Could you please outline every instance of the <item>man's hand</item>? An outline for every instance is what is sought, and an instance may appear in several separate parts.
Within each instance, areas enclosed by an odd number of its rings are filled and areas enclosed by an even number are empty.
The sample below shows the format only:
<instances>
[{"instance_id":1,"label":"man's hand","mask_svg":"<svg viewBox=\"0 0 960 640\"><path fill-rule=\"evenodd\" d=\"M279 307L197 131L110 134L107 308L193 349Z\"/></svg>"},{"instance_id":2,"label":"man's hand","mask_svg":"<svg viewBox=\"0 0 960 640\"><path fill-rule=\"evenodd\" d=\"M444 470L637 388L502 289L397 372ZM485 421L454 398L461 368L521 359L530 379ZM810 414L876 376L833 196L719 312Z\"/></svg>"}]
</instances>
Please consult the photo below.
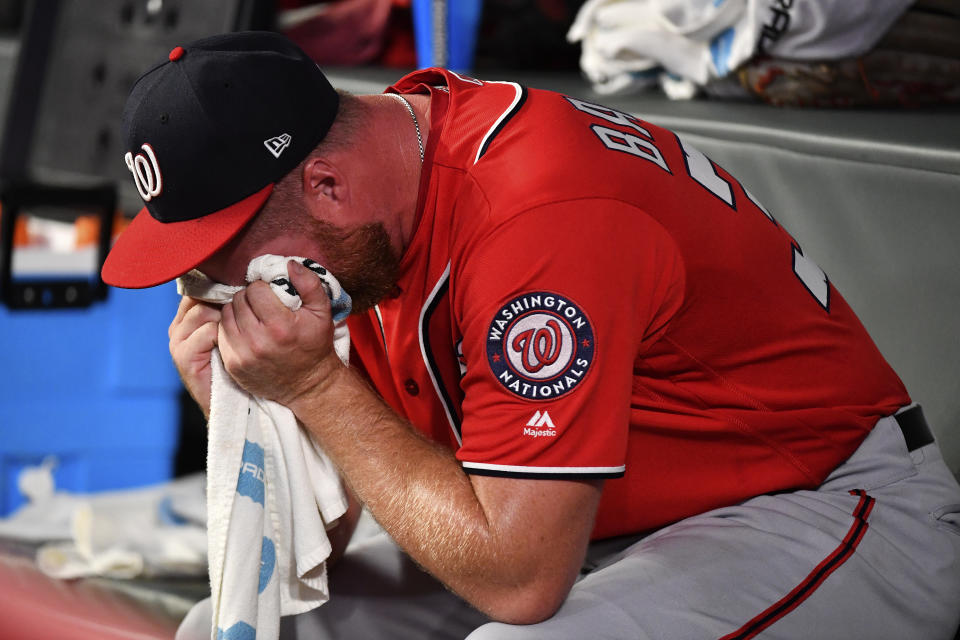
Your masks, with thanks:
<instances>
[{"instance_id":1,"label":"man's hand","mask_svg":"<svg viewBox=\"0 0 960 640\"><path fill-rule=\"evenodd\" d=\"M181 300L177 313L168 330L170 352L176 367L185 386L192 397L200 406L205 417L209 417L211 389L211 374L210 361L212 350L217 344L218 327L221 319L220 307L185 296Z\"/></svg>"},{"instance_id":2,"label":"man's hand","mask_svg":"<svg viewBox=\"0 0 960 640\"><path fill-rule=\"evenodd\" d=\"M255 282L236 294L231 303L224 306L218 336L218 341L225 368L234 380L249 393L287 406L300 395L324 384L336 372L344 368L333 348L333 327L329 300L318 277L294 261L290 261L287 266L290 280L299 293L304 306L295 313L286 308L265 282Z\"/></svg>"}]
</instances>

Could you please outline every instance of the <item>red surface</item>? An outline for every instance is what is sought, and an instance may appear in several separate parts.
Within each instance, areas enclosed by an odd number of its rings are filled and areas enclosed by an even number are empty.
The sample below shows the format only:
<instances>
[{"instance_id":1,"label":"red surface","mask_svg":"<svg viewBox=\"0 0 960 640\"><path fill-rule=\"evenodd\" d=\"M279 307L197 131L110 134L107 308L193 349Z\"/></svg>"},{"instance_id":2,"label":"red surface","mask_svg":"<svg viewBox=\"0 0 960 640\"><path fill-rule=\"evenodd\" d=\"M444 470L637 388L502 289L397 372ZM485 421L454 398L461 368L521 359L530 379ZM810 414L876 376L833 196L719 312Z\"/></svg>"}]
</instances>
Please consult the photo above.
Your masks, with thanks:
<instances>
[{"instance_id":1,"label":"red surface","mask_svg":"<svg viewBox=\"0 0 960 640\"><path fill-rule=\"evenodd\" d=\"M179 622L152 610L130 597L103 585L85 581L60 581L50 578L38 571L29 559L5 556L0 556L0 640L90 639L107 640L134 639L139 640L172 640Z\"/></svg>"}]
</instances>

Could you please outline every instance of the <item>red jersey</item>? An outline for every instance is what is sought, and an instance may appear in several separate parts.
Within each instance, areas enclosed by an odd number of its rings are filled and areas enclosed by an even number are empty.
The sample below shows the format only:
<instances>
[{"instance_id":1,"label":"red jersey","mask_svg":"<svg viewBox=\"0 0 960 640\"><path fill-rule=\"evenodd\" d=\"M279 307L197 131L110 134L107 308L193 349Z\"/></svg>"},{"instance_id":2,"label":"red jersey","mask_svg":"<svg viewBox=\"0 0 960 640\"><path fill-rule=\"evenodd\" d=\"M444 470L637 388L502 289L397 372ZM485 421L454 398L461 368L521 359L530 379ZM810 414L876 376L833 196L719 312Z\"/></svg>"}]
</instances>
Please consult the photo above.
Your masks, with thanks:
<instances>
[{"instance_id":1,"label":"red jersey","mask_svg":"<svg viewBox=\"0 0 960 640\"><path fill-rule=\"evenodd\" d=\"M675 134L630 115L576 98L506 82L483 82L433 68L408 75L387 91L431 94L431 124L413 238L402 259L398 293L367 314L349 319L354 356L385 400L426 435L453 448L466 473L538 478L607 478L593 534L595 538L650 530L689 516L768 492L815 487L854 451L878 419L909 403L909 396L843 298L803 250L737 180Z\"/></svg>"}]
</instances>

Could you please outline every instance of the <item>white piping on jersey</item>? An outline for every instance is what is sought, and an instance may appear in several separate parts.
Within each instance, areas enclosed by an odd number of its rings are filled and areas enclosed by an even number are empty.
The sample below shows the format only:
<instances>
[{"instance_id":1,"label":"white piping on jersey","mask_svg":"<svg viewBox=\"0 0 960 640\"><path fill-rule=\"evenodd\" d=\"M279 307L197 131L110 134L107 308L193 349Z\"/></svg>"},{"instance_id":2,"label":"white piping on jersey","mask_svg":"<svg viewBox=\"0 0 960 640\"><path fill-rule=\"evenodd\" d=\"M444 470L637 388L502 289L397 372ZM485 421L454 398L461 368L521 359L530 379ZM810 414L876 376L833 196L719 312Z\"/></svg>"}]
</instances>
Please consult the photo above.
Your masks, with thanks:
<instances>
[{"instance_id":1,"label":"white piping on jersey","mask_svg":"<svg viewBox=\"0 0 960 640\"><path fill-rule=\"evenodd\" d=\"M526 473L563 474L592 474L601 473L605 474L618 473L623 473L625 470L625 465L613 467L550 467L506 465L472 462L462 462L462 467L467 468L500 471Z\"/></svg>"},{"instance_id":2,"label":"white piping on jersey","mask_svg":"<svg viewBox=\"0 0 960 640\"><path fill-rule=\"evenodd\" d=\"M378 304L374 306L374 310L377 317L380 331L388 366L390 366L390 357L385 331L382 314Z\"/></svg>"},{"instance_id":3,"label":"white piping on jersey","mask_svg":"<svg viewBox=\"0 0 960 640\"><path fill-rule=\"evenodd\" d=\"M447 72L459 79L459 80L477 85L482 87L483 82L479 80L465 76L463 76L451 70L447 70Z\"/></svg>"},{"instance_id":4,"label":"white piping on jersey","mask_svg":"<svg viewBox=\"0 0 960 640\"><path fill-rule=\"evenodd\" d=\"M521 86L515 82L497 81L487 81L488 84L507 84L513 87L516 93L515 97L508 107L497 119L484 136L479 145L477 151L474 161L474 165L479 160L481 153L490 137L497 129L500 124L511 112L520 100L523 94L523 90Z\"/></svg>"},{"instance_id":5,"label":"white piping on jersey","mask_svg":"<svg viewBox=\"0 0 960 640\"><path fill-rule=\"evenodd\" d=\"M449 261L444 271L431 292L423 304L419 318L418 327L418 334L421 353L425 366L447 418L458 445L462 446L462 441L460 435L457 430L456 424L444 399L439 382L435 376L426 351L423 320L427 310L450 275L451 264Z\"/></svg>"}]
</instances>

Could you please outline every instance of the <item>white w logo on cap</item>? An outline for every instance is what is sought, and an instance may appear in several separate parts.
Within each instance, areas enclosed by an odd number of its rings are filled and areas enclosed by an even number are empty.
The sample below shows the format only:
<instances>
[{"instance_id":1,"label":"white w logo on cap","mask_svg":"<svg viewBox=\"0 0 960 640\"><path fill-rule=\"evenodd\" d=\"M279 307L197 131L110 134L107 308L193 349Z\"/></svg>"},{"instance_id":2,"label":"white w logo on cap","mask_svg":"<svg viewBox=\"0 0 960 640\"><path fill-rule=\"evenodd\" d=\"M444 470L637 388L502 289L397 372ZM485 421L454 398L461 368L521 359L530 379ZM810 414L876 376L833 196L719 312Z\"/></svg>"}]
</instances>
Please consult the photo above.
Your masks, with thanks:
<instances>
[{"instance_id":1,"label":"white w logo on cap","mask_svg":"<svg viewBox=\"0 0 960 640\"><path fill-rule=\"evenodd\" d=\"M270 138L264 141L265 146L275 158L279 158L281 154L290 144L292 140L292 136L286 133L281 134L281 135Z\"/></svg>"},{"instance_id":2,"label":"white w logo on cap","mask_svg":"<svg viewBox=\"0 0 960 640\"><path fill-rule=\"evenodd\" d=\"M146 154L139 153L134 157L132 152L127 152L124 157L126 163L133 176L136 187L144 201L148 202L161 193L162 189L162 177L157 162L156 156L150 144L146 143L140 147Z\"/></svg>"}]
</instances>

